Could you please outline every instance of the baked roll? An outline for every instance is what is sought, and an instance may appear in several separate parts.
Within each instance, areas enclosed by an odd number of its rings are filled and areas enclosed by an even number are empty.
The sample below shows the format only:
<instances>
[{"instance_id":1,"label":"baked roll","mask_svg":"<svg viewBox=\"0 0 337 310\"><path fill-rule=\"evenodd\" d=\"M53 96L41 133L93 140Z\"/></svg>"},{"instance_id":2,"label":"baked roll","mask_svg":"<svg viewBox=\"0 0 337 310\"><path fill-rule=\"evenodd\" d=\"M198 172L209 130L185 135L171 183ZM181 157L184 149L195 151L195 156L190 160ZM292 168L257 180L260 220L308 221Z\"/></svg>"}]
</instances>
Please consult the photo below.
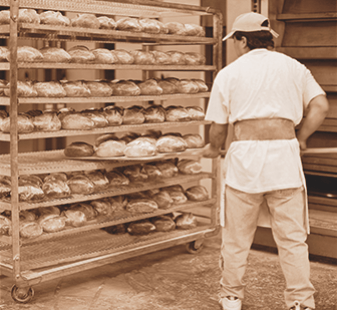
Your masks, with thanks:
<instances>
[{"instance_id":1,"label":"baked roll","mask_svg":"<svg viewBox=\"0 0 337 310\"><path fill-rule=\"evenodd\" d=\"M142 106L140 106L134 105L136 106L132 106L125 109L123 115L123 124L141 124L145 122L144 110Z\"/></svg>"},{"instance_id":2,"label":"baked roll","mask_svg":"<svg viewBox=\"0 0 337 310\"><path fill-rule=\"evenodd\" d=\"M170 208L173 204L174 201L173 200L167 191L161 190L160 192L156 194L151 197L157 204L159 209L166 209Z\"/></svg>"},{"instance_id":3,"label":"baked roll","mask_svg":"<svg viewBox=\"0 0 337 310\"><path fill-rule=\"evenodd\" d=\"M88 195L94 192L94 187L95 189L94 183L86 176L82 174L81 174L71 177L67 182L72 194Z\"/></svg>"},{"instance_id":4,"label":"baked roll","mask_svg":"<svg viewBox=\"0 0 337 310\"><path fill-rule=\"evenodd\" d=\"M51 47L46 47L41 49L40 50L40 51L43 56L43 60L44 62L61 63L68 63L71 61L71 57L68 52L61 48Z\"/></svg>"},{"instance_id":5,"label":"baked roll","mask_svg":"<svg viewBox=\"0 0 337 310\"><path fill-rule=\"evenodd\" d=\"M209 196L207 189L203 186L201 185L197 185L189 188L185 191L185 194L189 200L194 201L203 201L208 200Z\"/></svg>"},{"instance_id":6,"label":"baked roll","mask_svg":"<svg viewBox=\"0 0 337 310\"><path fill-rule=\"evenodd\" d=\"M174 221L171 217L167 216L163 215L165 216L162 216L151 219L151 222L155 225L156 229L156 231L166 232L170 231L175 230L176 226L175 222Z\"/></svg>"},{"instance_id":7,"label":"baked roll","mask_svg":"<svg viewBox=\"0 0 337 310\"><path fill-rule=\"evenodd\" d=\"M47 198L54 199L58 199L70 196L71 192L69 186L67 185L67 181L56 179L53 180L49 179L48 181L44 182L43 186L42 184L42 189Z\"/></svg>"},{"instance_id":8,"label":"baked roll","mask_svg":"<svg viewBox=\"0 0 337 310\"><path fill-rule=\"evenodd\" d=\"M191 213L184 213L180 215L175 219L177 229L192 229L197 227L198 223L196 217Z\"/></svg>"},{"instance_id":9,"label":"baked roll","mask_svg":"<svg viewBox=\"0 0 337 310\"><path fill-rule=\"evenodd\" d=\"M68 226L79 227L85 225L85 224L87 221L85 214L82 212L77 210L73 210L67 209L69 210L64 210L61 214L61 216L65 217L66 225Z\"/></svg>"},{"instance_id":10,"label":"baked roll","mask_svg":"<svg viewBox=\"0 0 337 310\"><path fill-rule=\"evenodd\" d=\"M124 152L126 145L125 141L121 140L108 140L99 144L98 148L97 146L95 152L96 156L101 157L117 157L124 156Z\"/></svg>"},{"instance_id":11,"label":"baked roll","mask_svg":"<svg viewBox=\"0 0 337 310\"><path fill-rule=\"evenodd\" d=\"M70 22L71 23L69 18L61 14L60 12L56 11L46 11L39 14L41 24L45 24L59 26L70 26Z\"/></svg>"},{"instance_id":12,"label":"baked roll","mask_svg":"<svg viewBox=\"0 0 337 310\"><path fill-rule=\"evenodd\" d=\"M39 236L42 235L43 231L42 227L35 221L21 221L19 227L19 231L20 237L25 238L34 238Z\"/></svg>"},{"instance_id":13,"label":"baked roll","mask_svg":"<svg viewBox=\"0 0 337 310\"><path fill-rule=\"evenodd\" d=\"M97 17L93 14L78 14L75 18L71 19L71 26L76 27L90 28L95 29L99 29L100 27L100 23Z\"/></svg>"},{"instance_id":14,"label":"baked roll","mask_svg":"<svg viewBox=\"0 0 337 310\"><path fill-rule=\"evenodd\" d=\"M186 107L186 109L192 121L193 120L204 120L205 116L205 114L202 108L198 106L188 106L190 107Z\"/></svg>"},{"instance_id":15,"label":"baked roll","mask_svg":"<svg viewBox=\"0 0 337 310\"><path fill-rule=\"evenodd\" d=\"M177 167L179 171L180 172L184 174L197 174L201 172L202 170L202 168L201 163L195 160L183 159L178 162Z\"/></svg>"},{"instance_id":16,"label":"baked roll","mask_svg":"<svg viewBox=\"0 0 337 310\"><path fill-rule=\"evenodd\" d=\"M180 122L189 121L191 120L190 116L188 112L184 107L180 106L168 106L166 109L166 121L173 122Z\"/></svg>"},{"instance_id":17,"label":"baked roll","mask_svg":"<svg viewBox=\"0 0 337 310\"><path fill-rule=\"evenodd\" d=\"M178 169L174 163L169 160L167 161L160 161L155 163L155 166L160 170L162 178L169 178L174 177L178 175Z\"/></svg>"},{"instance_id":18,"label":"baked roll","mask_svg":"<svg viewBox=\"0 0 337 310\"><path fill-rule=\"evenodd\" d=\"M154 200L148 199L142 198L144 199L139 198L141 199L131 199L129 200L127 206L126 204L126 209L128 212L135 213L149 213L158 210L158 206L156 202Z\"/></svg>"},{"instance_id":19,"label":"baked roll","mask_svg":"<svg viewBox=\"0 0 337 310\"><path fill-rule=\"evenodd\" d=\"M99 109L90 109L82 111L81 110L81 115L82 115L89 118L90 119L94 122L94 127L96 128L100 128L108 126L108 121L105 116L105 112L103 110Z\"/></svg>"},{"instance_id":20,"label":"baked roll","mask_svg":"<svg viewBox=\"0 0 337 310\"><path fill-rule=\"evenodd\" d=\"M62 230L65 228L66 224L66 219L64 216L60 216L53 214L46 214L48 215L44 215L37 220L39 221L37 221L44 232L51 233L57 232Z\"/></svg>"},{"instance_id":21,"label":"baked roll","mask_svg":"<svg viewBox=\"0 0 337 310\"><path fill-rule=\"evenodd\" d=\"M112 187L116 186L129 185L130 181L122 172L115 170L109 171L111 172L106 173L106 177L108 178L110 186ZM109 200L112 204L113 203L113 199L110 198ZM122 198L121 196L120 199ZM123 205L124 207L124 204Z\"/></svg>"},{"instance_id":22,"label":"baked roll","mask_svg":"<svg viewBox=\"0 0 337 310\"><path fill-rule=\"evenodd\" d=\"M143 182L147 180L148 178L148 176L146 172L143 168L142 165L134 165L126 167L123 171L123 174L128 177L131 182Z\"/></svg>"},{"instance_id":23,"label":"baked roll","mask_svg":"<svg viewBox=\"0 0 337 310\"><path fill-rule=\"evenodd\" d=\"M93 206L87 203L76 203L78 204L71 205L70 210L75 211L79 211L85 214L87 222L88 221L93 220L98 215L97 211L93 208Z\"/></svg>"},{"instance_id":24,"label":"baked roll","mask_svg":"<svg viewBox=\"0 0 337 310\"><path fill-rule=\"evenodd\" d=\"M93 171L86 171L85 174L93 183L95 188L94 189L95 193L96 192L103 190L107 188L109 184L109 180L108 179L101 171L97 170Z\"/></svg>"},{"instance_id":25,"label":"baked roll","mask_svg":"<svg viewBox=\"0 0 337 310\"><path fill-rule=\"evenodd\" d=\"M182 93L191 94L197 93L200 91L199 84L196 82L192 80L188 79L181 79L178 84L178 93Z\"/></svg>"},{"instance_id":26,"label":"baked roll","mask_svg":"<svg viewBox=\"0 0 337 310\"><path fill-rule=\"evenodd\" d=\"M163 94L174 94L178 92L178 87L173 83L169 81L165 80L158 80L157 82L159 87L162 88L163 92Z\"/></svg>"}]
</instances>

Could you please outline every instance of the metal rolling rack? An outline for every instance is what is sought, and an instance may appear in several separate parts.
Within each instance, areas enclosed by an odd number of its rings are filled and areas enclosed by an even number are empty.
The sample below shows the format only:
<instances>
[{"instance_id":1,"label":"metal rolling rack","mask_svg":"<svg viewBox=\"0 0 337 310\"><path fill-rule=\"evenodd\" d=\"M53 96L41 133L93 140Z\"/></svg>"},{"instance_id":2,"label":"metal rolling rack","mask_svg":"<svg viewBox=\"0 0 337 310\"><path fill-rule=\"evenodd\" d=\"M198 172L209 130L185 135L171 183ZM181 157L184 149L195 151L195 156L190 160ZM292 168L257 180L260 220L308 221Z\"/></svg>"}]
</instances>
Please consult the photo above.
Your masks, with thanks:
<instances>
[{"instance_id":1,"label":"metal rolling rack","mask_svg":"<svg viewBox=\"0 0 337 310\"><path fill-rule=\"evenodd\" d=\"M114 0L106 1L84 0L61 1L49 0L0 0L0 5L10 7L10 25L0 25L0 36L9 40L11 58L9 63L0 63L0 70L10 71L10 97L0 97L0 104L9 107L11 126L10 134L0 133L0 141L10 141L10 154L0 156L0 175L11 176L12 187L11 201L0 201L0 211L10 210L12 215L12 236L0 235L0 242L5 245L0 247L0 265L2 274L15 278L15 284L12 289L12 296L14 300L25 303L30 301L34 293L32 286L56 278L169 247L180 244L187 244L188 251L192 253L197 252L202 248L202 240L217 233L219 222L220 188L219 159L212 160L212 172L189 176L180 176L160 182L149 182L139 185L132 185L90 195L74 195L68 198L31 203L19 202L18 187L18 176L25 174L31 174L111 168L158 160L156 157L143 161L107 161L92 161L70 160L64 157L63 152L59 150L28 153L19 153L18 140L72 136L136 130L173 128L177 126L205 126L207 121L178 123L144 124L102 128L84 131L61 130L57 132L35 132L27 134L18 134L17 121L19 104L24 104L110 102L112 97L88 98L17 98L17 86L18 70L26 68L43 68L110 70L125 69L143 70L144 74L151 70L212 71L214 75L221 69L221 53L222 17L221 13L210 8L152 1L130 0ZM188 182L194 182L206 178L211 179L212 187L210 200L202 202L192 202L147 214L120 217L116 219L100 217L79 228L68 228L56 233L46 233L34 239L21 239L19 233L19 211L91 200ZM213 64L200 66L119 65L28 63L17 63L17 44L20 38L27 39L53 41L85 41L106 43L127 42L174 45L196 44L213 46ZM123 31L78 28L18 23L18 8L26 8L111 15L157 18L171 16L202 16L207 15L213 17L213 37L190 37L174 35L135 33ZM104 232L100 228L143 219L171 212L192 210L197 206L208 208L208 221L194 229L183 231L177 230L167 233L156 232L145 236L113 235ZM208 98L210 93L206 92L192 95L185 94L157 96L113 97L114 102L142 101L193 98ZM198 158L193 151L187 151L182 154L165 155L165 158Z\"/></svg>"}]
</instances>

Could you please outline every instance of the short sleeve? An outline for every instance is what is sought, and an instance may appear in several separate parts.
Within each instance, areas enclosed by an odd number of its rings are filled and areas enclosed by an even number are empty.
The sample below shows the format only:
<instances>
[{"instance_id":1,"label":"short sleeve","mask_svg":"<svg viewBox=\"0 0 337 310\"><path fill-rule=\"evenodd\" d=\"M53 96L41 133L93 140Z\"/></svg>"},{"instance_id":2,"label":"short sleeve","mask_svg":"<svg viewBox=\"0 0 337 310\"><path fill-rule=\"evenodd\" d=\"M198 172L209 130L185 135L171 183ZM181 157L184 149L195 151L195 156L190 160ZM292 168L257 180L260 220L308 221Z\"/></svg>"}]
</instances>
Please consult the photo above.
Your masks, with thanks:
<instances>
[{"instance_id":1,"label":"short sleeve","mask_svg":"<svg viewBox=\"0 0 337 310\"><path fill-rule=\"evenodd\" d=\"M319 95L325 95L325 93L318 83L316 82L309 69L305 68L304 80L303 97L304 108L306 108L311 100Z\"/></svg>"},{"instance_id":2,"label":"short sleeve","mask_svg":"<svg viewBox=\"0 0 337 310\"><path fill-rule=\"evenodd\" d=\"M212 121L218 124L228 124L229 112L227 107L228 105L220 89L219 80L220 79L215 79L211 92L211 93L207 110L205 118L205 120Z\"/></svg>"}]
</instances>

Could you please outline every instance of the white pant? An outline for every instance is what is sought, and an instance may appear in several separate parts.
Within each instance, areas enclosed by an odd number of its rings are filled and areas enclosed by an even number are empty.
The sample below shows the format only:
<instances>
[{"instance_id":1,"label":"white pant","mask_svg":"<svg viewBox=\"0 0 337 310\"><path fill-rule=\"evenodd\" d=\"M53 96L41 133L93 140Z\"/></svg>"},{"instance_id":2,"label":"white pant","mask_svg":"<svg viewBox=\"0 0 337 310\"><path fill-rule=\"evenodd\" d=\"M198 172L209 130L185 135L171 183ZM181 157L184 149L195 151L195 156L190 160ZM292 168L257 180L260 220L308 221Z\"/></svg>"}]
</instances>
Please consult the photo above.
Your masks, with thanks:
<instances>
[{"instance_id":1,"label":"white pant","mask_svg":"<svg viewBox=\"0 0 337 310\"><path fill-rule=\"evenodd\" d=\"M315 290L310 281L310 268L308 251L308 247L305 242L307 237L304 214L304 206L305 192L303 188L297 188L273 191L264 193L252 194L248 194L226 186L225 195L225 226L223 229L220 266L222 270L221 289L221 293L222 297L229 296L235 296L241 299L244 299L244 289L245 285L242 280L246 269L248 255L253 241L257 225L259 210L262 203L265 199L267 203L271 217L271 226L274 239L277 244L281 267L286 280L285 299L288 308L292 307L295 300L299 301L302 306L314 308L315 307L313 295Z\"/></svg>"}]
</instances>

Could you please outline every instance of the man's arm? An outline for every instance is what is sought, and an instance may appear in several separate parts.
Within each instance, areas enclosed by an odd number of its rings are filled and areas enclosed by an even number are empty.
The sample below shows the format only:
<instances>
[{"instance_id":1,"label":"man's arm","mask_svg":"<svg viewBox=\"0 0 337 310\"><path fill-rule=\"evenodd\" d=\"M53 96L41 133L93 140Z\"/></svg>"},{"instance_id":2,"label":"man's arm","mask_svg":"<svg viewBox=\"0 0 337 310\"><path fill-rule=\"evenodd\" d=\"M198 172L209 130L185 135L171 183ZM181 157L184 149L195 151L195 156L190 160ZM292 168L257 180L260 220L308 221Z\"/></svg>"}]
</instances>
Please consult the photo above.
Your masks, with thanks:
<instances>
[{"instance_id":1,"label":"man's arm","mask_svg":"<svg viewBox=\"0 0 337 310\"><path fill-rule=\"evenodd\" d=\"M203 151L202 155L205 157L210 158L214 158L220 155L220 150L221 146L223 146L226 140L227 136L228 128L228 124L218 124L213 122L211 125L209 133L210 139L210 143L206 145Z\"/></svg>"},{"instance_id":2,"label":"man's arm","mask_svg":"<svg viewBox=\"0 0 337 310\"><path fill-rule=\"evenodd\" d=\"M301 127L297 133L297 138L299 142L301 150L306 150L306 142L309 137L316 131L323 122L328 112L329 108L329 104L327 99L325 95L318 95L309 102L307 114L303 122Z\"/></svg>"}]
</instances>

